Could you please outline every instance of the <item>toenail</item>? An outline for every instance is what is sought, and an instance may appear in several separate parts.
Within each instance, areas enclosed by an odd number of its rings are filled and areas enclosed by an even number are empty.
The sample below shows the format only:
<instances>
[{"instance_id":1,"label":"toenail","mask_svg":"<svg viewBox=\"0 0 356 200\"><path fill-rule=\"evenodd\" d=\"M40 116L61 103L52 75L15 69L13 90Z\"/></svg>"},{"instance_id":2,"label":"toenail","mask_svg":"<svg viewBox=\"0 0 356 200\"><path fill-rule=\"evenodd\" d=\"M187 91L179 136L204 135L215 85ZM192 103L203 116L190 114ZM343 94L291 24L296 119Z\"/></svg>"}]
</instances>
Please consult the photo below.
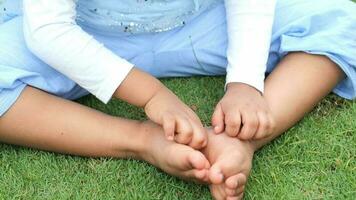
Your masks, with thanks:
<instances>
[{"instance_id":1,"label":"toenail","mask_svg":"<svg viewBox=\"0 0 356 200\"><path fill-rule=\"evenodd\" d=\"M221 179L224 180L224 176L221 172Z\"/></svg>"}]
</instances>

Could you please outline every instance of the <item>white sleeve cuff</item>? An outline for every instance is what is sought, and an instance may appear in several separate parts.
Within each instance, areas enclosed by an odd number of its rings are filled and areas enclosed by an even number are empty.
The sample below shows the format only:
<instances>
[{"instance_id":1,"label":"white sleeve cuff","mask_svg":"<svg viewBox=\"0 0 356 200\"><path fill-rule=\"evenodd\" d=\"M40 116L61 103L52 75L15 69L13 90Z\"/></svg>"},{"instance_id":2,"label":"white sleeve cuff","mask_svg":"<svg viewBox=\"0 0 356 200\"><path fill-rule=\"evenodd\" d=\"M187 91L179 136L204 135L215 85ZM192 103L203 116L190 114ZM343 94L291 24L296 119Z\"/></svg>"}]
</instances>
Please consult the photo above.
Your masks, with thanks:
<instances>
[{"instance_id":1,"label":"white sleeve cuff","mask_svg":"<svg viewBox=\"0 0 356 200\"><path fill-rule=\"evenodd\" d=\"M228 67L229 70L227 71L225 89L226 89L227 84L232 83L243 83L249 85L253 87L262 93L264 93L264 84L265 74L263 73L255 73L247 71L240 71L236 69Z\"/></svg>"},{"instance_id":2,"label":"white sleeve cuff","mask_svg":"<svg viewBox=\"0 0 356 200\"><path fill-rule=\"evenodd\" d=\"M108 73L107 76L100 85L98 91L95 95L99 100L106 104L110 101L114 93L121 84L125 79L134 66L134 65L126 61L126 63L122 60L119 62L112 62L112 73ZM104 63L109 65L109 62Z\"/></svg>"},{"instance_id":3,"label":"white sleeve cuff","mask_svg":"<svg viewBox=\"0 0 356 200\"><path fill-rule=\"evenodd\" d=\"M264 83L266 67L269 53L275 9L276 0L225 0L226 13L227 17L228 46L227 51L227 56L228 64L227 69L226 84L233 82L238 82L248 84L263 93L264 91Z\"/></svg>"}]
</instances>

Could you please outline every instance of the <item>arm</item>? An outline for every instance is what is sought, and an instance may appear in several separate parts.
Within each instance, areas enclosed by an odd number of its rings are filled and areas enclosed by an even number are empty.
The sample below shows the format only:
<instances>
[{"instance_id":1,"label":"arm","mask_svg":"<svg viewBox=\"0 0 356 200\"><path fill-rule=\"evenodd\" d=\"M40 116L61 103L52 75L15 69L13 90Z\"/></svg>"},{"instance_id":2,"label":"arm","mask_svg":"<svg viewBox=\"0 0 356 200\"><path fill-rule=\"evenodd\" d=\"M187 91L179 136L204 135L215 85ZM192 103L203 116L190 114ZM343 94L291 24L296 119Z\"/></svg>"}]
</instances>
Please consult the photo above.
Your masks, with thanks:
<instances>
[{"instance_id":1,"label":"arm","mask_svg":"<svg viewBox=\"0 0 356 200\"><path fill-rule=\"evenodd\" d=\"M96 96L102 101L106 103L110 100L114 92L132 69L133 65L125 60L117 56L97 41L90 35L83 31L75 22L76 13L74 0L24 0L24 31L25 39L29 49L42 60L77 83L88 91Z\"/></svg>"},{"instance_id":2,"label":"arm","mask_svg":"<svg viewBox=\"0 0 356 200\"><path fill-rule=\"evenodd\" d=\"M227 57L228 61L226 82L227 84L235 82L243 83L251 86L263 93L266 65L268 57L274 18L276 0L225 0L227 16L228 40L229 41L227 53Z\"/></svg>"},{"instance_id":3,"label":"arm","mask_svg":"<svg viewBox=\"0 0 356 200\"><path fill-rule=\"evenodd\" d=\"M263 96L265 73L268 56L273 24L276 0L225 0L226 11L227 15L228 44L227 55L228 63L226 81L226 93L217 106L212 117L212 122L215 132L219 133L224 130L229 135L234 137L237 136L241 139L256 139L266 137L271 131L273 127L273 122L268 105L265 101Z\"/></svg>"},{"instance_id":4,"label":"arm","mask_svg":"<svg viewBox=\"0 0 356 200\"><path fill-rule=\"evenodd\" d=\"M24 0L24 29L25 39L29 49L37 56L49 65L68 77L96 96L105 103L109 101L113 95L126 101L131 104L145 108L146 113L151 120L162 125L168 138L175 139L180 143L188 144L193 147L198 148L205 146L206 142L206 135L200 120L192 110L182 102L158 80L150 75L134 68L132 64L121 58L116 55L97 41L90 35L82 30L75 22L76 13L75 6L75 0ZM175 133L178 133L175 138Z\"/></svg>"}]
</instances>

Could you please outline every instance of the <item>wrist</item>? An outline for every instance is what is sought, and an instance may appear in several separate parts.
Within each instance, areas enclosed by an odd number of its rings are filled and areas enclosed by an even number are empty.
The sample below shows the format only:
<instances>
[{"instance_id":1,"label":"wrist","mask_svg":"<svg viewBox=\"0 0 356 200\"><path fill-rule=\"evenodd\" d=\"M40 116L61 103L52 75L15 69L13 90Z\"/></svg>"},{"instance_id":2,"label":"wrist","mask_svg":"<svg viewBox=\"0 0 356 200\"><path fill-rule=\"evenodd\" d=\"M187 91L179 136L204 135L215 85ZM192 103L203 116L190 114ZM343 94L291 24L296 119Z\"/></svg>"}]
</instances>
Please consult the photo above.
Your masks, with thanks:
<instances>
[{"instance_id":1,"label":"wrist","mask_svg":"<svg viewBox=\"0 0 356 200\"><path fill-rule=\"evenodd\" d=\"M133 105L140 107L144 107L155 94L165 86L159 81L159 80L152 76L138 69L134 68L130 72L125 79L117 89L114 95L115 97L123 100Z\"/></svg>"},{"instance_id":2,"label":"wrist","mask_svg":"<svg viewBox=\"0 0 356 200\"><path fill-rule=\"evenodd\" d=\"M169 99L169 98L171 95L170 89L166 88L162 83L152 94L151 98L149 98L143 107L146 113L150 112L152 109L150 108L159 108L164 100Z\"/></svg>"},{"instance_id":3,"label":"wrist","mask_svg":"<svg viewBox=\"0 0 356 200\"><path fill-rule=\"evenodd\" d=\"M158 99L161 94L162 96L162 92L163 93L165 88L164 87L163 85L160 85L154 88L156 89L153 91L152 92L151 96L150 96L142 107L145 109L149 106L154 103L156 99Z\"/></svg>"},{"instance_id":4,"label":"wrist","mask_svg":"<svg viewBox=\"0 0 356 200\"><path fill-rule=\"evenodd\" d=\"M257 93L261 95L262 95L262 93L254 87L250 85L244 83L236 82L230 82L232 83L228 83L226 88L227 88L226 92L237 92L235 91L242 92L252 92Z\"/></svg>"}]
</instances>

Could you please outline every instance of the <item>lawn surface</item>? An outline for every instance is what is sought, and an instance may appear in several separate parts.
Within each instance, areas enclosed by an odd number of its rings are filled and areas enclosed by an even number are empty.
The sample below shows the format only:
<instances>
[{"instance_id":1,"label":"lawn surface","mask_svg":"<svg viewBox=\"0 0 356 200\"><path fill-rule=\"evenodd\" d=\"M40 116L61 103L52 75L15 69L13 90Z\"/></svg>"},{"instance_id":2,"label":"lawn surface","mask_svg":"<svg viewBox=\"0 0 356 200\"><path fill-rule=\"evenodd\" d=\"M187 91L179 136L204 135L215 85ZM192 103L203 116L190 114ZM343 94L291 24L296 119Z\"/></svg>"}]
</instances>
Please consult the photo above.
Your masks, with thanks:
<instances>
[{"instance_id":1,"label":"lawn surface","mask_svg":"<svg viewBox=\"0 0 356 200\"><path fill-rule=\"evenodd\" d=\"M255 155L252 172L248 185L245 199L355 199L356 195L356 101L347 101L331 95L318 105L316 109L297 125L275 141L266 146ZM2 144L0 144L0 199L167 199L210 199L210 195L207 187L181 181L165 174L146 163L130 160L90 159L56 154ZM177 94L187 104L196 108L198 114L206 125L210 125L210 117L215 104L223 94L223 77L213 78L188 78L163 80L165 84ZM113 115L135 119L145 119L143 111L119 101L113 101L108 105L103 105L93 97L89 96L78 101L84 104Z\"/></svg>"},{"instance_id":2,"label":"lawn surface","mask_svg":"<svg viewBox=\"0 0 356 200\"><path fill-rule=\"evenodd\" d=\"M356 101L347 101L331 95L318 105L316 109L301 122L281 137L265 147L256 154L253 169L247 189L246 199L353 199L356 195ZM209 199L210 195L207 187L181 181L165 174L146 163L135 161L104 159L90 159L56 154L18 147L0 144L0 199L193 199ZM197 108L197 112L205 124L209 126L209 120L215 104L223 94L224 79L220 77L214 78L209 77L201 78L191 78L169 79L162 81L189 105ZM90 95L79 101L84 104L114 115L136 119L144 119L144 113L140 110L119 101L113 101L108 105L104 105Z\"/></svg>"}]
</instances>

